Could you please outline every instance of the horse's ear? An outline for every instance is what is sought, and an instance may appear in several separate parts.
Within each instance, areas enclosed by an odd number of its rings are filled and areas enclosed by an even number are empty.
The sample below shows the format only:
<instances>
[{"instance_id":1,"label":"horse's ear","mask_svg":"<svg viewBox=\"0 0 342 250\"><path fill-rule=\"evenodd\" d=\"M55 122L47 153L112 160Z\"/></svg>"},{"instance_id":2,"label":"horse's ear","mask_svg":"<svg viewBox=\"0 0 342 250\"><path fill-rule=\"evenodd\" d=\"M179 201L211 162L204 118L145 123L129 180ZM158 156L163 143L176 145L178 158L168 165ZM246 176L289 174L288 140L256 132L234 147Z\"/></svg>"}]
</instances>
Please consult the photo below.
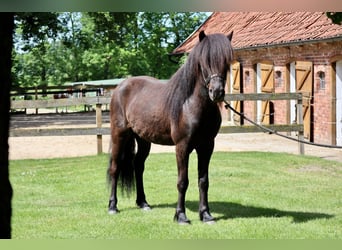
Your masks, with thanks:
<instances>
[{"instance_id":1,"label":"horse's ear","mask_svg":"<svg viewBox=\"0 0 342 250\"><path fill-rule=\"evenodd\" d=\"M230 40L228 41L232 41L233 33L233 31L231 31L231 33L227 35L227 38Z\"/></svg>"},{"instance_id":2,"label":"horse's ear","mask_svg":"<svg viewBox=\"0 0 342 250\"><path fill-rule=\"evenodd\" d=\"M199 35L199 40L202 41L206 36L205 32L203 31L205 30L202 30Z\"/></svg>"}]
</instances>

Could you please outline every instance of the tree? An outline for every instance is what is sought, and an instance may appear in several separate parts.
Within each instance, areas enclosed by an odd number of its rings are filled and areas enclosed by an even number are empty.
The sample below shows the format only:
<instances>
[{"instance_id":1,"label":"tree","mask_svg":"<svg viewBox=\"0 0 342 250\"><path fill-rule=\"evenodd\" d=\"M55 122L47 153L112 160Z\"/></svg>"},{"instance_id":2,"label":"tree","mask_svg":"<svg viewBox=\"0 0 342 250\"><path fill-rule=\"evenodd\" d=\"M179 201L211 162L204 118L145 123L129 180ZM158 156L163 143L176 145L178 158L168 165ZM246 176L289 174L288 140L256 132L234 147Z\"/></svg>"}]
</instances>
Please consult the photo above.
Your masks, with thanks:
<instances>
[{"instance_id":1,"label":"tree","mask_svg":"<svg viewBox=\"0 0 342 250\"><path fill-rule=\"evenodd\" d=\"M23 80L22 85L27 86L34 84L40 86L47 86L47 72L48 70L47 65L51 65L50 64L46 55L50 45L47 39L56 37L58 32L61 28L60 24L57 19L58 13L42 12L33 13L29 12L22 12L15 15L16 32L17 36L15 37L17 46L19 46L19 50L31 52L26 60L17 59L15 62L20 62L23 64L18 67L24 71L18 73L27 78L23 79L16 77L15 81ZM29 68L25 63L28 62L31 64ZM19 69L16 66L15 69Z\"/></svg>"},{"instance_id":2,"label":"tree","mask_svg":"<svg viewBox=\"0 0 342 250\"><path fill-rule=\"evenodd\" d=\"M205 13L177 12L161 12L159 13L151 12L140 13L140 30L143 31L141 35L143 42L141 42L141 53L145 55L145 59L148 64L146 69L146 73L154 77L167 79L176 71L179 66L173 63L168 59L168 55L171 51L188 37L205 19L207 15Z\"/></svg>"},{"instance_id":3,"label":"tree","mask_svg":"<svg viewBox=\"0 0 342 250\"><path fill-rule=\"evenodd\" d=\"M84 14L84 21L88 17L92 20L93 24L91 31L96 42L96 46L86 52L87 61L88 65L91 69L96 68L98 73L100 73L104 76L96 79L116 78L125 77L129 75L134 75L141 72L138 67L144 68L146 65L141 62L142 58L139 54L138 49L140 41L139 36L140 32L138 26L138 13L134 12L92 12Z\"/></svg>"},{"instance_id":4,"label":"tree","mask_svg":"<svg viewBox=\"0 0 342 250\"><path fill-rule=\"evenodd\" d=\"M168 59L168 54L191 34L203 21L207 17L206 13L184 12L99 12L81 13L67 12L65 13L52 13L58 21L56 26L51 20L51 16L44 14L49 21L48 25L56 28L57 33L49 32L45 25L36 29L26 28L26 23L36 23L44 17L34 18L25 13L25 21L17 18L17 32L16 47L13 74L16 83L21 86L36 86L57 85L72 81L83 81L116 78L139 75L149 75L159 78L169 78L179 67ZM39 35L33 35L34 39L22 34L26 31L30 32L37 31Z\"/></svg>"},{"instance_id":5,"label":"tree","mask_svg":"<svg viewBox=\"0 0 342 250\"><path fill-rule=\"evenodd\" d=\"M326 15L329 16L327 17L331 19L333 23L341 25L342 23L342 12L327 12Z\"/></svg>"},{"instance_id":6,"label":"tree","mask_svg":"<svg viewBox=\"0 0 342 250\"><path fill-rule=\"evenodd\" d=\"M14 13L6 12L0 12L0 47L2 54L0 57L0 77L1 81L0 102L0 113L1 117L0 128L0 226L0 238L11 238L11 221L12 209L11 205L12 193L12 189L9 177L9 147L8 142L10 113L9 115L10 105L10 91L12 83L11 76L12 58L13 36L15 17ZM52 30L56 27L50 18L50 15L41 15L38 13L29 15L28 13L22 14L22 20L27 23L23 27L24 35L31 39L32 44L39 40L34 39L40 37L41 32L53 32ZM49 30L43 30L44 26L49 27ZM15 15L18 19L21 15Z\"/></svg>"},{"instance_id":7,"label":"tree","mask_svg":"<svg viewBox=\"0 0 342 250\"><path fill-rule=\"evenodd\" d=\"M0 113L1 117L0 128L0 226L0 238L11 238L11 220L12 210L11 205L12 193L12 189L9 177L9 164L8 153L9 148L8 144L9 128L10 93L11 83L11 61L12 43L13 45L12 37L14 22L14 17L13 13L6 13L2 12L0 15L0 47L2 54L0 57L0 77L1 81L0 102Z\"/></svg>"},{"instance_id":8,"label":"tree","mask_svg":"<svg viewBox=\"0 0 342 250\"><path fill-rule=\"evenodd\" d=\"M84 52L92 47L93 39L93 35L90 33L85 31L81 22L83 17L82 13L69 12L65 13L60 13L60 20L62 20L63 30L60 36L61 41L60 45L65 54L65 58L64 62L67 67L65 71L67 78L64 80L71 81L78 81L87 80L87 75L85 69L84 71L83 54Z\"/></svg>"}]
</instances>

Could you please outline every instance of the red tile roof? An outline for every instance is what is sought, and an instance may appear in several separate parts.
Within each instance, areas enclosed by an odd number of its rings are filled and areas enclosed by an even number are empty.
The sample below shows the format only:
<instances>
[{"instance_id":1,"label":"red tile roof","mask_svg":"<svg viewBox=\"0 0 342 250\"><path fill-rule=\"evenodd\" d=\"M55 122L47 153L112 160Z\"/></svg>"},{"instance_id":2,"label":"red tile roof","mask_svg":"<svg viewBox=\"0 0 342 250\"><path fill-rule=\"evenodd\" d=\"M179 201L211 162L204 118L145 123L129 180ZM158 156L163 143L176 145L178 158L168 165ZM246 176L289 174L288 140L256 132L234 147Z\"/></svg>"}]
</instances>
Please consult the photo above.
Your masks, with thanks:
<instances>
[{"instance_id":1,"label":"red tile roof","mask_svg":"<svg viewBox=\"0 0 342 250\"><path fill-rule=\"evenodd\" d=\"M217 33L229 34L232 30L234 33L232 43L234 49L243 49L261 46L278 45L282 45L290 43L321 40L328 39L337 39L342 40L342 25L333 24L331 20L326 16L325 12L237 12L214 12L202 25L199 29L194 32L191 36L174 50L173 54L189 52L198 41L198 35L201 30L205 30L206 34Z\"/></svg>"}]
</instances>

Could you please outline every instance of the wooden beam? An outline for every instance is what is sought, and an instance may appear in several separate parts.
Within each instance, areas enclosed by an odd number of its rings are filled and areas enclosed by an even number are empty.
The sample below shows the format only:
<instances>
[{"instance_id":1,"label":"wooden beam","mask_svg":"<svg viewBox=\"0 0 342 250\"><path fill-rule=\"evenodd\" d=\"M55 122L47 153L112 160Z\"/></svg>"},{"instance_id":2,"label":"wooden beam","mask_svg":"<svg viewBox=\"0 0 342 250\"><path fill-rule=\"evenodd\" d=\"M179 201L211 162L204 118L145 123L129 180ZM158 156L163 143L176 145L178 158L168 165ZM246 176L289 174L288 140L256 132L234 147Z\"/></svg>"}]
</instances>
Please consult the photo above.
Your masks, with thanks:
<instances>
[{"instance_id":1,"label":"wooden beam","mask_svg":"<svg viewBox=\"0 0 342 250\"><path fill-rule=\"evenodd\" d=\"M253 125L244 125L242 126L222 126L219 131L219 133L249 133L262 132L266 132L260 128ZM278 132L285 132L298 131L302 131L303 129L303 125L295 124L293 125L262 125L265 127Z\"/></svg>"},{"instance_id":2,"label":"wooden beam","mask_svg":"<svg viewBox=\"0 0 342 250\"><path fill-rule=\"evenodd\" d=\"M110 133L110 128L98 128L92 127L94 128L48 128L40 129L42 128L24 129L11 129L10 132L10 136L13 137L22 137L43 136L65 136L86 135L109 135Z\"/></svg>"},{"instance_id":3,"label":"wooden beam","mask_svg":"<svg viewBox=\"0 0 342 250\"><path fill-rule=\"evenodd\" d=\"M91 97L71 98L59 99L37 100L22 100L12 101L11 105L11 109L37 108L48 108L65 107L69 106L88 105L105 104L109 104L110 102L111 97L97 96L99 97Z\"/></svg>"},{"instance_id":4,"label":"wooden beam","mask_svg":"<svg viewBox=\"0 0 342 250\"><path fill-rule=\"evenodd\" d=\"M253 93L244 93L242 94L226 94L224 99L227 101L245 101L249 100L254 101L261 100L265 101L266 100L298 100L302 99L302 94L300 93L257 93L259 94Z\"/></svg>"},{"instance_id":5,"label":"wooden beam","mask_svg":"<svg viewBox=\"0 0 342 250\"><path fill-rule=\"evenodd\" d=\"M20 137L43 136L64 136L87 135L110 135L110 128L103 127L99 128L91 127L93 128L48 128L40 129L42 128L22 129L10 129L10 137ZM219 133L246 133L263 132L263 130L255 126L251 125L246 125L242 126L221 126ZM303 125L295 124L293 125L263 125L268 128L279 132L303 131Z\"/></svg>"}]
</instances>

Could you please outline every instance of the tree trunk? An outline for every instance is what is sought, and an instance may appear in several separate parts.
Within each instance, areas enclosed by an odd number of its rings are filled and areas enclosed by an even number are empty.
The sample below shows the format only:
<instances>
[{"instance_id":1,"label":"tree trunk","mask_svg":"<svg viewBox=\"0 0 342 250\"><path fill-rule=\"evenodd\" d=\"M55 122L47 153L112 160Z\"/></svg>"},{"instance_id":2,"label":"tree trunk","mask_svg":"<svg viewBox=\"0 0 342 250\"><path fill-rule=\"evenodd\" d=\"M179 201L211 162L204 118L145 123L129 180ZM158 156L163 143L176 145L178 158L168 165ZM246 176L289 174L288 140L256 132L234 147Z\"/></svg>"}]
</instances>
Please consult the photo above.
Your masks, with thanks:
<instances>
[{"instance_id":1,"label":"tree trunk","mask_svg":"<svg viewBox=\"0 0 342 250\"><path fill-rule=\"evenodd\" d=\"M10 13L0 12L0 52L1 50L0 59L0 115L1 119L0 124L0 238L4 239L11 238L11 220L12 210L11 205L12 193L12 189L9 178L9 148L8 144L9 130L9 122L10 116L9 112L10 108L10 99L11 77L11 70L12 62L11 57L13 42L14 14Z\"/></svg>"}]
</instances>

